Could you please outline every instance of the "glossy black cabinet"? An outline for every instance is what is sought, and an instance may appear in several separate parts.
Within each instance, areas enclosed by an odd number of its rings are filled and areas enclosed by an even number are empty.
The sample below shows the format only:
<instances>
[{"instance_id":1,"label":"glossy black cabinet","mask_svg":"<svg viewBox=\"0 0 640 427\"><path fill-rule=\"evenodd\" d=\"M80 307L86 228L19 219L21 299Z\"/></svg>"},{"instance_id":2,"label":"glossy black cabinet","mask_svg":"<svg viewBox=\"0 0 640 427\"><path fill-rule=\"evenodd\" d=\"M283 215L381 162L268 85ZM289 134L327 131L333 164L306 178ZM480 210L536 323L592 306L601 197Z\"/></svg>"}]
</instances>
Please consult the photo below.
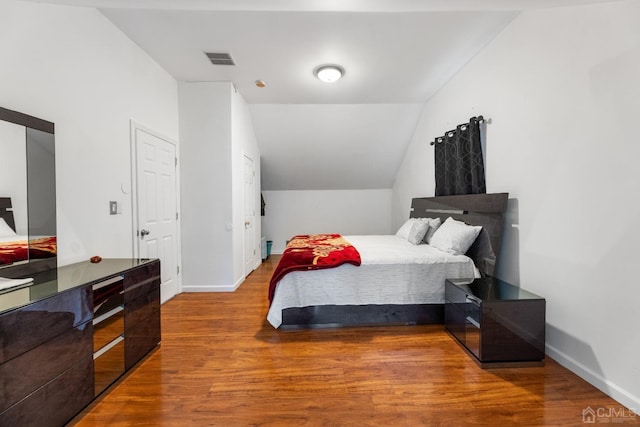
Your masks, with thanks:
<instances>
[{"instance_id":1,"label":"glossy black cabinet","mask_svg":"<svg viewBox=\"0 0 640 427\"><path fill-rule=\"evenodd\" d=\"M92 285L93 295L93 310L94 314L93 323L94 330L93 339L94 377L95 393L96 397L105 390L125 372L124 342L125 338L124 329L124 275L119 275Z\"/></svg>"},{"instance_id":2,"label":"glossy black cabinet","mask_svg":"<svg viewBox=\"0 0 640 427\"><path fill-rule=\"evenodd\" d=\"M80 288L60 293L28 305L21 309L12 311L0 316L0 364L4 363L9 360L44 343L61 334L92 319L91 296L89 289Z\"/></svg>"},{"instance_id":3,"label":"glossy black cabinet","mask_svg":"<svg viewBox=\"0 0 640 427\"><path fill-rule=\"evenodd\" d=\"M125 339L125 369L130 369L159 343L161 338L160 303L160 262L154 262L132 271L125 276L124 289L124 304L125 310L124 317Z\"/></svg>"},{"instance_id":4,"label":"glossy black cabinet","mask_svg":"<svg viewBox=\"0 0 640 427\"><path fill-rule=\"evenodd\" d=\"M0 426L63 426L92 401L98 395L160 343L160 262L155 260L105 259L97 264L87 262L61 267L55 271L36 274L32 284L0 292Z\"/></svg>"},{"instance_id":5,"label":"glossy black cabinet","mask_svg":"<svg viewBox=\"0 0 640 427\"><path fill-rule=\"evenodd\" d=\"M21 400L32 392L64 372L82 360L92 355L91 341L92 333L92 326L90 321L78 327L70 329L57 337L0 365L0 400L2 404L1 412ZM83 403L88 403L89 399Z\"/></svg>"},{"instance_id":6,"label":"glossy black cabinet","mask_svg":"<svg viewBox=\"0 0 640 427\"><path fill-rule=\"evenodd\" d=\"M462 280L446 280L445 285L445 327L472 355L484 367L498 366L510 364L540 364L544 360L545 338L545 299L505 282L491 277L484 277L471 282Z\"/></svg>"},{"instance_id":7,"label":"glossy black cabinet","mask_svg":"<svg viewBox=\"0 0 640 427\"><path fill-rule=\"evenodd\" d=\"M91 402L94 397L92 374L93 370L93 357L89 355L60 375L45 384L30 395L0 415L0 426L35 426L39 427L58 426L63 426L87 405Z\"/></svg>"}]
</instances>

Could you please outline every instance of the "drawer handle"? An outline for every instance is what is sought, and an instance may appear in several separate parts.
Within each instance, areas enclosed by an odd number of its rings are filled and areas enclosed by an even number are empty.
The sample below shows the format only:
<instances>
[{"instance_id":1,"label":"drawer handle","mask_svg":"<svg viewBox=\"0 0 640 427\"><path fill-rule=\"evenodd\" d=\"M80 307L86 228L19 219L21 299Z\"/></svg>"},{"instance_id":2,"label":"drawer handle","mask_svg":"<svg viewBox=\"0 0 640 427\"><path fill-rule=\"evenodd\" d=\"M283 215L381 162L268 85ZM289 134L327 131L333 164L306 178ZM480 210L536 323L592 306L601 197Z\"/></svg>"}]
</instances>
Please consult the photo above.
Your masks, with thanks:
<instances>
[{"instance_id":1,"label":"drawer handle","mask_svg":"<svg viewBox=\"0 0 640 427\"><path fill-rule=\"evenodd\" d=\"M96 325L108 318L124 310L123 306L117 306L111 310L93 319L93 325Z\"/></svg>"},{"instance_id":2,"label":"drawer handle","mask_svg":"<svg viewBox=\"0 0 640 427\"><path fill-rule=\"evenodd\" d=\"M94 353L93 358L95 360L101 356L119 343L123 341L124 341L124 336L120 335L115 339L108 344L101 348L101 349Z\"/></svg>"},{"instance_id":3,"label":"drawer handle","mask_svg":"<svg viewBox=\"0 0 640 427\"><path fill-rule=\"evenodd\" d=\"M481 301L475 297L470 295L466 295L466 301L467 303L471 303L479 307L480 307L481 303Z\"/></svg>"},{"instance_id":4,"label":"drawer handle","mask_svg":"<svg viewBox=\"0 0 640 427\"><path fill-rule=\"evenodd\" d=\"M466 319L466 321L474 326L479 329L480 329L480 324L474 319L469 316L467 316Z\"/></svg>"}]
</instances>

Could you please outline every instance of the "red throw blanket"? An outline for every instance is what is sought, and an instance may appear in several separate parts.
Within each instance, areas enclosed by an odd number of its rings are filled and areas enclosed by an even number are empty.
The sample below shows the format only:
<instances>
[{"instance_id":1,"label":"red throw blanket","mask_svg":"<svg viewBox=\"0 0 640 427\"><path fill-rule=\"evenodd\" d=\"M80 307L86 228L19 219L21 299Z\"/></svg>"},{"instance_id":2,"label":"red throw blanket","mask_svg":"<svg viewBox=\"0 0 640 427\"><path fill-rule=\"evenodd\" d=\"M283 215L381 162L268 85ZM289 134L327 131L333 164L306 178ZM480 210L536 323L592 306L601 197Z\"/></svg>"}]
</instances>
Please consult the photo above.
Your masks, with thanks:
<instances>
[{"instance_id":1,"label":"red throw blanket","mask_svg":"<svg viewBox=\"0 0 640 427\"><path fill-rule=\"evenodd\" d=\"M297 235L290 240L271 278L269 289L269 302L272 302L277 283L288 273L294 271L323 269L336 267L348 263L359 266L361 262L360 254L350 243L339 234L317 234L313 235Z\"/></svg>"}]
</instances>

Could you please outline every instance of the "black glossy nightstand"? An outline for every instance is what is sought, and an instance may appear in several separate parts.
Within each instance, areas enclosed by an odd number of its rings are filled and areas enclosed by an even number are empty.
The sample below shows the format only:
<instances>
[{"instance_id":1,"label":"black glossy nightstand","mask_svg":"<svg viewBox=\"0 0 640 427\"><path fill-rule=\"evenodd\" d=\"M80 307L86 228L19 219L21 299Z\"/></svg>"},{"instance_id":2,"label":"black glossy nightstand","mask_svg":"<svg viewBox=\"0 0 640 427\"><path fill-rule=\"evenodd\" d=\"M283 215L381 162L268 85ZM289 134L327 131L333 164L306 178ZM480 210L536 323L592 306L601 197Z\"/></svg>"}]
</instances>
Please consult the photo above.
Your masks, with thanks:
<instances>
[{"instance_id":1,"label":"black glossy nightstand","mask_svg":"<svg viewBox=\"0 0 640 427\"><path fill-rule=\"evenodd\" d=\"M540 366L544 364L545 336L545 299L506 282L490 277L484 277L473 281L448 279L445 283L445 327L465 348L482 367L525 366Z\"/></svg>"}]
</instances>

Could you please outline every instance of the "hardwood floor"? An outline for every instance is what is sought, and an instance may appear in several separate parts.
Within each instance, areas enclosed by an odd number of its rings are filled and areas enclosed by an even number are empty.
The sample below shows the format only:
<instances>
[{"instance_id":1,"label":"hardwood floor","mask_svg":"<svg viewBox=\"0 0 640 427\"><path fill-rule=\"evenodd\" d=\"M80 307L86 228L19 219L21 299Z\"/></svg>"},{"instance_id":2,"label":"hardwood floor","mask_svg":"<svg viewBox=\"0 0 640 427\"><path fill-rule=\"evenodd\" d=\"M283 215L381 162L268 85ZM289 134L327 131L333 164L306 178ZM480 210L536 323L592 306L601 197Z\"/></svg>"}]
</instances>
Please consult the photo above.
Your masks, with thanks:
<instances>
[{"instance_id":1,"label":"hardwood floor","mask_svg":"<svg viewBox=\"0 0 640 427\"><path fill-rule=\"evenodd\" d=\"M379 327L279 332L266 322L268 282L278 257L272 256L233 293L189 293L179 295L162 306L162 342L159 348L72 423L81 426L307 426L528 425L583 425L583 409L590 407L599 413L596 422L639 424L640 420L618 403L548 358L544 367L481 370L440 325L395 327Z\"/></svg>"}]
</instances>

